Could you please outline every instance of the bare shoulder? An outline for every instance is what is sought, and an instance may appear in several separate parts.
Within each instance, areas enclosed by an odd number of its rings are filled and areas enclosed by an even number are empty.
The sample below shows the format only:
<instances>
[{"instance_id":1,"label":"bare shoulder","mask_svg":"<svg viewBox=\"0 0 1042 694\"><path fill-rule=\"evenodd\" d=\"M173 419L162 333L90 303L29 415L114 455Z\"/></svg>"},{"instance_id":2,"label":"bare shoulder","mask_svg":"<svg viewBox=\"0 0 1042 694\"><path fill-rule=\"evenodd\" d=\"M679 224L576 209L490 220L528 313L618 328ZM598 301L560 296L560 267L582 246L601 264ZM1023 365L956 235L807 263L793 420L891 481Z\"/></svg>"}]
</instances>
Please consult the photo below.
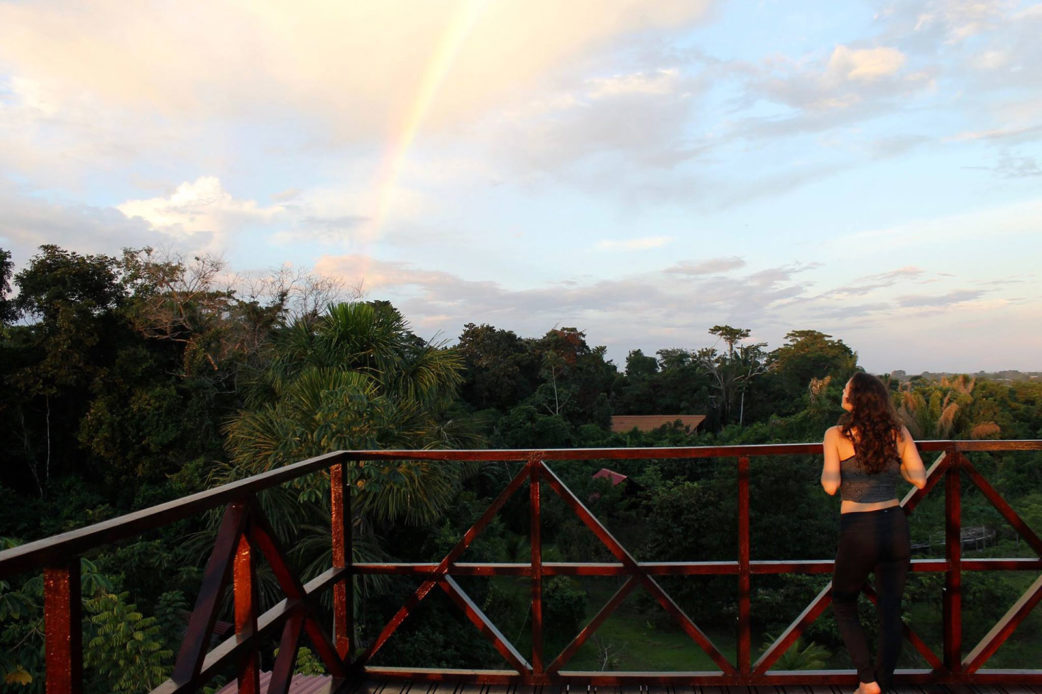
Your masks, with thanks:
<instances>
[{"instance_id":1,"label":"bare shoulder","mask_svg":"<svg viewBox=\"0 0 1042 694\"><path fill-rule=\"evenodd\" d=\"M838 438L843 438L842 427L839 425L834 425L826 430L824 437L824 441L827 442L834 441Z\"/></svg>"}]
</instances>

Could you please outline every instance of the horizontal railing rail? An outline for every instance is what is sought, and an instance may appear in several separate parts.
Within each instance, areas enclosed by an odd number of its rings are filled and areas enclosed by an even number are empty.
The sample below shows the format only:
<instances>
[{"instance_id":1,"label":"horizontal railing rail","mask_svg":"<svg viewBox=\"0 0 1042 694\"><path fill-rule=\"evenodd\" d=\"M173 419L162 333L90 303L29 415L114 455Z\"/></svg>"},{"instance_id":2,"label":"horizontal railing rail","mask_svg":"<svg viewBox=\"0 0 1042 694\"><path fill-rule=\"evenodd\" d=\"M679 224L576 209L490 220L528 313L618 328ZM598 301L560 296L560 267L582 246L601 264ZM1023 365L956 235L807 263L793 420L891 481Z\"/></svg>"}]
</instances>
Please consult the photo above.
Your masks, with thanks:
<instances>
[{"instance_id":1,"label":"horizontal railing rail","mask_svg":"<svg viewBox=\"0 0 1042 694\"><path fill-rule=\"evenodd\" d=\"M762 456L821 455L821 443L786 444L626 449L340 451L320 456L147 509L0 552L0 579L27 572L45 574L45 639L48 692L80 692L83 675L80 594L80 558L93 551L222 507L224 513L172 676L156 692L195 691L229 664L235 664L241 691L258 691L259 649L281 629L281 644L272 675L273 692L288 686L301 634L306 633L337 685L354 677L399 677L434 680L453 678L489 683L583 682L588 684L667 683L742 685L850 683L852 671L776 671L771 666L827 607L831 598L828 585L755 662L751 642L751 576L784 573L829 574L832 560L754 560L750 558L749 459ZM1041 451L1042 440L918 442L921 452L940 454L929 470L927 488L909 493L902 503L908 514L939 484L945 496L944 559L913 559L912 571L944 574L942 652L936 655L912 630L905 630L910 642L928 664L928 669L899 671L897 680L909 683L1042 683L1042 671L1035 662L1017 670L987 670L983 666L1042 600L1042 576L1036 579L976 646L964 653L962 614L962 575L974 571L1042 571L1042 541L966 457L967 453ZM732 561L638 562L556 475L548 463L584 460L646 460L725 459L737 462L737 557ZM353 563L351 559L351 492L348 465L398 460L520 462L522 469L454 548L439 562ZM567 663L631 592L639 587L651 593L695 643L708 654L719 669L708 672L581 672L565 670ZM368 662L435 586L445 593L500 653L509 669L485 670L374 667ZM332 567L304 584L290 565L255 496L263 491L320 471L330 478ZM544 578L560 575L618 577L623 586L555 659L543 652L542 593ZM735 660L729 659L659 585L659 576L723 575L738 578L738 618ZM532 643L530 656L522 655L460 587L453 576L515 576L531 580ZM975 486L1038 557L963 558L960 532L963 477ZM558 496L616 558L613 562L543 562L541 535L541 489L545 486ZM420 587L373 641L360 650L353 642L353 577L372 574L414 576ZM513 494L528 492L531 557L528 563L489 563L457 561ZM262 613L257 596L256 561L266 558L286 598ZM225 586L232 588L236 634L207 652ZM314 596L333 589L333 618L323 620ZM332 621L332 635L322 624Z\"/></svg>"}]
</instances>

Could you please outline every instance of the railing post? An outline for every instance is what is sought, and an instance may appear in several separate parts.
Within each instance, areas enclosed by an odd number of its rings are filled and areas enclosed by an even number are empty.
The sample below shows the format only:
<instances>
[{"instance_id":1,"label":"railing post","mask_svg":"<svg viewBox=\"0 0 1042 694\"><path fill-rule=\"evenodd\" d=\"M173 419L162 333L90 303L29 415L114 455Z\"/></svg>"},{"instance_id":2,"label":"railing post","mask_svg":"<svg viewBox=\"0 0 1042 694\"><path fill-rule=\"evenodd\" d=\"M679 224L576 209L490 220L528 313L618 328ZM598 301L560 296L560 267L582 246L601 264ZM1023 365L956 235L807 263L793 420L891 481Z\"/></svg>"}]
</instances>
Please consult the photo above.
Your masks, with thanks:
<instances>
[{"instance_id":1,"label":"railing post","mask_svg":"<svg viewBox=\"0 0 1042 694\"><path fill-rule=\"evenodd\" d=\"M82 613L81 592L81 572L80 559L77 555L65 566L44 568L44 608L45 630L46 694L78 694L82 691L83 663L81 620Z\"/></svg>"},{"instance_id":2,"label":"railing post","mask_svg":"<svg viewBox=\"0 0 1042 694\"><path fill-rule=\"evenodd\" d=\"M738 459L738 575L739 580L737 654L739 672L744 676L751 675L751 598L750 537L749 457L741 455Z\"/></svg>"},{"instance_id":3,"label":"railing post","mask_svg":"<svg viewBox=\"0 0 1042 694\"><path fill-rule=\"evenodd\" d=\"M962 602L961 545L961 484L960 471L962 467L962 454L950 448L951 461L945 473L946 553L946 578L943 603L944 663L949 672L958 677L961 673L962 629Z\"/></svg>"},{"instance_id":4,"label":"railing post","mask_svg":"<svg viewBox=\"0 0 1042 694\"><path fill-rule=\"evenodd\" d=\"M538 678L544 674L543 655L542 570L540 472L542 462L536 458L529 461L530 471L530 534L532 578L531 588L532 602L532 666L534 678Z\"/></svg>"},{"instance_id":5,"label":"railing post","mask_svg":"<svg viewBox=\"0 0 1042 694\"><path fill-rule=\"evenodd\" d=\"M255 564L252 557L252 548L245 534L239 537L233 568L234 615L236 638L241 641L255 634L257 629L257 590ZM237 678L239 694L260 694L259 676L260 663L257 651L252 650L244 656L240 664Z\"/></svg>"},{"instance_id":6,"label":"railing post","mask_svg":"<svg viewBox=\"0 0 1042 694\"><path fill-rule=\"evenodd\" d=\"M345 660L350 656L353 646L353 592L354 576L352 571L351 534L352 525L351 492L345 463L339 463L330 467L331 495L331 518L332 564L335 569L348 568L347 578L335 583L333 589L333 609L334 641L338 655Z\"/></svg>"}]
</instances>

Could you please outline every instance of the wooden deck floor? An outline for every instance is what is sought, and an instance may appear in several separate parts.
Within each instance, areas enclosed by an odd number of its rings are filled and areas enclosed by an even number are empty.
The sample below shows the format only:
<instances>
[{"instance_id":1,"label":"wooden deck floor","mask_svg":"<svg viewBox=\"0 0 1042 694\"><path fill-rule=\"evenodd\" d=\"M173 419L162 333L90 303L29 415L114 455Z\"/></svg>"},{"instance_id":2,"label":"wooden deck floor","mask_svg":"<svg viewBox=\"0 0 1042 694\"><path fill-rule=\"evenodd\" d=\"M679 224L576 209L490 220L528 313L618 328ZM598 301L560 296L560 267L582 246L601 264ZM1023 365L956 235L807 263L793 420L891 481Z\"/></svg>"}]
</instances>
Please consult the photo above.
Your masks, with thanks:
<instances>
[{"instance_id":1,"label":"wooden deck floor","mask_svg":"<svg viewBox=\"0 0 1042 694\"><path fill-rule=\"evenodd\" d=\"M332 679L326 676L311 676L295 675L290 686L289 694L853 694L854 687L822 686L727 687L711 686L635 686L581 687L556 685L551 686L487 685L453 682L430 682L394 680L372 680L346 685L338 690L332 690ZM892 694L1042 694L1042 686L1024 685L968 685L962 686L918 685L895 687ZM260 677L261 691L267 691L271 673L263 672ZM218 690L218 694L232 694L237 690L233 682Z\"/></svg>"},{"instance_id":2,"label":"wooden deck floor","mask_svg":"<svg viewBox=\"0 0 1042 694\"><path fill-rule=\"evenodd\" d=\"M350 694L616 694L852 694L854 687L816 686L740 687L694 686L621 686L580 688L563 686L529 687L510 685L477 685L473 684L388 681L384 682L368 681L345 690ZM953 687L940 685L898 686L892 692L896 694L1042 694L1042 686L985 686L973 685Z\"/></svg>"}]
</instances>

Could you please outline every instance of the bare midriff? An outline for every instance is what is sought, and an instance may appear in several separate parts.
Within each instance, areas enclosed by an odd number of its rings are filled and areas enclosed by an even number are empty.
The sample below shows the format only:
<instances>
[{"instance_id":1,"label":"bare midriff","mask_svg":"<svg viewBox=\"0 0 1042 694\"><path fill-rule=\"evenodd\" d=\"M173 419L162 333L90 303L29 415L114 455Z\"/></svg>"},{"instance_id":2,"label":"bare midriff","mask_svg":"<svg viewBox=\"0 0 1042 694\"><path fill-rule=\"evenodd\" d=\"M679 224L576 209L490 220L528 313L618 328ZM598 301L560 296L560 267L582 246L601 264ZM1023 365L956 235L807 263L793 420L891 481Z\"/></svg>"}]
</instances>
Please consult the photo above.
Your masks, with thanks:
<instances>
[{"instance_id":1,"label":"bare midriff","mask_svg":"<svg viewBox=\"0 0 1042 694\"><path fill-rule=\"evenodd\" d=\"M848 513L869 512L899 506L900 502L896 498L885 501L863 503L850 500L843 500L841 504L841 513Z\"/></svg>"}]
</instances>

